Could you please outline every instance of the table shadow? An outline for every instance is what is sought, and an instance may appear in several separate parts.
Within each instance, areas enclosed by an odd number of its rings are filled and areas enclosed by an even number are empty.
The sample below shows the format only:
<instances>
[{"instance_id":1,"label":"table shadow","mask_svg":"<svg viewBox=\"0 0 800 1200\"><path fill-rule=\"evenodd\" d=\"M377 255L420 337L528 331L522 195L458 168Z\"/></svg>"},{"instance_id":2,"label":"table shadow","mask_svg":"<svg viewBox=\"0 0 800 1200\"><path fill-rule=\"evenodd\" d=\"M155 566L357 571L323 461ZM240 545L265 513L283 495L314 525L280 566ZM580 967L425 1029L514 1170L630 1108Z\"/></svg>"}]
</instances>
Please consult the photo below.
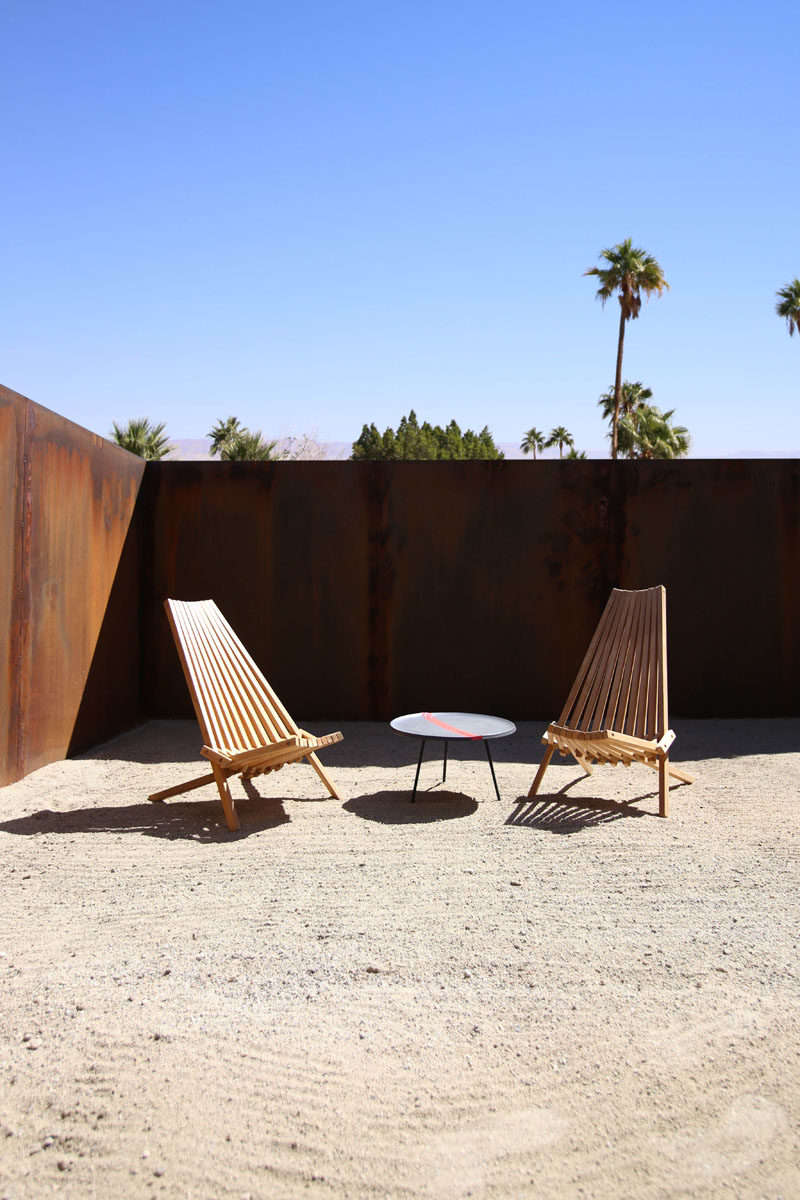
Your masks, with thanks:
<instances>
[{"instance_id":1,"label":"table shadow","mask_svg":"<svg viewBox=\"0 0 800 1200\"><path fill-rule=\"evenodd\" d=\"M416 799L412 804L409 793L385 790L355 798L344 803L343 809L363 819L380 823L393 825L430 823L467 817L473 814L478 808L478 801L461 793L446 791L436 788L429 790L418 789Z\"/></svg>"}]
</instances>

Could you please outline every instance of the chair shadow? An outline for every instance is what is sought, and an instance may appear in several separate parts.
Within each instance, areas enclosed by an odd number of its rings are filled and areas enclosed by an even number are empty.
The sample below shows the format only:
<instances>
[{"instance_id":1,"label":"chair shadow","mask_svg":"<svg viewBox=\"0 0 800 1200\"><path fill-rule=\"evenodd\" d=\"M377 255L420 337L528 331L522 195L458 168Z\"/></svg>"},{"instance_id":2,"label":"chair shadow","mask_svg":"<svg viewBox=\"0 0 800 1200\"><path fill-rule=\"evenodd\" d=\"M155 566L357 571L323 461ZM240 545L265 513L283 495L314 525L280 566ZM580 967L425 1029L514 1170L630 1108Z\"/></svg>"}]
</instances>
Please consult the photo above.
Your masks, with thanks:
<instances>
[{"instance_id":1,"label":"chair shadow","mask_svg":"<svg viewBox=\"0 0 800 1200\"><path fill-rule=\"evenodd\" d=\"M567 835L624 818L644 818L654 816L651 812L631 807L639 801L658 797L658 791L652 791L627 801L617 801L595 797L586 797L576 800L565 796L569 789L583 780L584 775L567 783L554 795L538 795L534 798L518 797L515 808L505 821L505 825L542 829L556 834Z\"/></svg>"},{"instance_id":2,"label":"chair shadow","mask_svg":"<svg viewBox=\"0 0 800 1200\"><path fill-rule=\"evenodd\" d=\"M418 790L416 800L412 803L409 793L386 790L354 798L344 803L343 809L363 819L389 825L418 824L431 823L471 816L478 809L478 801L461 793L433 789Z\"/></svg>"},{"instance_id":3,"label":"chair shadow","mask_svg":"<svg viewBox=\"0 0 800 1200\"><path fill-rule=\"evenodd\" d=\"M241 824L240 831L231 831L227 829L219 800L147 802L126 806L94 806L59 812L45 808L30 814L0 823L0 832L21 836L56 834L126 833L171 840L185 840L206 844L235 842L291 821L280 799L261 796L248 780L246 799L237 798L236 808Z\"/></svg>"}]
</instances>

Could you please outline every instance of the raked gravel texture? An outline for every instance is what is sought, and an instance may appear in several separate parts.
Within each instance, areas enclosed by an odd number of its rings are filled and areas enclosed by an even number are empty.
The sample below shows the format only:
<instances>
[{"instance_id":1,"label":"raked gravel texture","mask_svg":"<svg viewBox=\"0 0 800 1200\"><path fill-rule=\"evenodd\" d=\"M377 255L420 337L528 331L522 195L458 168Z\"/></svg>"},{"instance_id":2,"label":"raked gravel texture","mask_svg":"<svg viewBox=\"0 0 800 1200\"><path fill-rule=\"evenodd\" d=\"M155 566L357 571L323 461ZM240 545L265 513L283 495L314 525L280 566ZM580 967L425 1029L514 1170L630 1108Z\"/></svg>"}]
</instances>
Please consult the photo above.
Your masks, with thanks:
<instances>
[{"instance_id":1,"label":"raked gravel texture","mask_svg":"<svg viewBox=\"0 0 800 1200\"><path fill-rule=\"evenodd\" d=\"M197 727L189 722L153 722L78 759L48 766L0 792L0 866L3 878L0 959L0 1198L277 1197L554 1197L639 1200L689 1197L800 1198L800 721L676 721L675 759L696 775L695 785L674 787L670 818L657 817L656 775L643 767L599 768L587 778L570 758L553 762L536 803L524 799L541 755L540 722L492 745L503 802L496 801L482 746L452 744L445 786L431 745L415 806L408 803L418 746L378 724L344 724L345 741L323 757L347 801L329 799L310 766L292 766L235 789L243 830L228 833L213 787L155 806L147 793L202 772Z\"/></svg>"}]
</instances>

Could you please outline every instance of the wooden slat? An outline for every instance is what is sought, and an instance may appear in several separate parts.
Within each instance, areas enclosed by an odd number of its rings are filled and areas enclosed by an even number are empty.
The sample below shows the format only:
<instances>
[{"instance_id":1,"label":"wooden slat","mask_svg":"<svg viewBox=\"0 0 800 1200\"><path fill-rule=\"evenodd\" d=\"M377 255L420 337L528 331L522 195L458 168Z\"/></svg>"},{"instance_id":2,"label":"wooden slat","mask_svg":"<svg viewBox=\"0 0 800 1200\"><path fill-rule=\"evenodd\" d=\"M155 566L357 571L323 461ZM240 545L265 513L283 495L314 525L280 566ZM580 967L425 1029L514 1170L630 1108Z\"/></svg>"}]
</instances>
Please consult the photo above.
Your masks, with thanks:
<instances>
[{"instance_id":1,"label":"wooden slat","mask_svg":"<svg viewBox=\"0 0 800 1200\"><path fill-rule=\"evenodd\" d=\"M643 627L641 641L639 673L635 699L636 709L633 730L634 736L645 738L648 732L648 705L652 680L657 671L657 663L654 659L655 643L655 629L654 625L655 609L655 595L653 589L645 594L643 606Z\"/></svg>"},{"instance_id":2,"label":"wooden slat","mask_svg":"<svg viewBox=\"0 0 800 1200\"><path fill-rule=\"evenodd\" d=\"M274 741L299 731L291 719L281 719L273 703L275 697L265 678L228 623L213 603L209 601L208 618L213 624L228 654L236 665L244 689L262 725L263 731L262 740Z\"/></svg>"},{"instance_id":3,"label":"wooden slat","mask_svg":"<svg viewBox=\"0 0 800 1200\"><path fill-rule=\"evenodd\" d=\"M580 727L591 726L595 727L602 722L607 699L613 677L614 661L613 649L619 642L620 630L624 625L628 599L624 594L615 590L611 596L607 611L601 621L605 628L595 653L595 661L587 677L583 690L583 699L578 701L575 707L574 723Z\"/></svg>"},{"instance_id":4,"label":"wooden slat","mask_svg":"<svg viewBox=\"0 0 800 1200\"><path fill-rule=\"evenodd\" d=\"M245 747L248 743L247 733L240 720L224 669L224 665L215 653L213 644L208 639L204 625L197 610L186 609L186 623L190 633L196 668L205 681L209 707L218 732L216 743L232 753Z\"/></svg>"},{"instance_id":5,"label":"wooden slat","mask_svg":"<svg viewBox=\"0 0 800 1200\"><path fill-rule=\"evenodd\" d=\"M627 602L624 595L615 589L610 596L571 692L559 724L581 727L594 723L592 697L595 687L599 685L608 655L609 647L613 644L619 622L623 619Z\"/></svg>"},{"instance_id":6,"label":"wooden slat","mask_svg":"<svg viewBox=\"0 0 800 1200\"><path fill-rule=\"evenodd\" d=\"M598 724L602 723L606 728L612 727L616 729L623 720L628 705L632 655L635 644L635 632L638 621L638 607L635 593L626 593L628 603L624 622L618 627L617 634L609 650L609 665L606 675L610 677L606 689L604 709L602 713L598 712Z\"/></svg>"},{"instance_id":7,"label":"wooden slat","mask_svg":"<svg viewBox=\"0 0 800 1200\"><path fill-rule=\"evenodd\" d=\"M167 601L167 612L199 724L205 742L209 744L217 744L220 740L218 728L212 724L212 715L208 704L209 698L206 694L203 678L197 674L189 635L185 625L184 609Z\"/></svg>"},{"instance_id":8,"label":"wooden slat","mask_svg":"<svg viewBox=\"0 0 800 1200\"><path fill-rule=\"evenodd\" d=\"M612 592L584 657L561 714L558 723L562 725L577 724L576 720L571 720L573 709L580 689L587 673L590 669L597 649L604 632L604 620L614 599L614 593Z\"/></svg>"},{"instance_id":9,"label":"wooden slat","mask_svg":"<svg viewBox=\"0 0 800 1200\"><path fill-rule=\"evenodd\" d=\"M660 677L658 693L658 709L655 736L662 736L669 726L668 700L667 660L666 593L666 589L662 586L660 590L661 596L660 611L658 623L658 631L657 650L660 672Z\"/></svg>"},{"instance_id":10,"label":"wooden slat","mask_svg":"<svg viewBox=\"0 0 800 1200\"><path fill-rule=\"evenodd\" d=\"M631 599L629 619L621 635L618 657L619 662L614 691L607 716L607 724L616 729L625 729L630 705L631 682L636 658L636 644L641 618L641 606L637 601L636 594L631 594Z\"/></svg>"}]
</instances>

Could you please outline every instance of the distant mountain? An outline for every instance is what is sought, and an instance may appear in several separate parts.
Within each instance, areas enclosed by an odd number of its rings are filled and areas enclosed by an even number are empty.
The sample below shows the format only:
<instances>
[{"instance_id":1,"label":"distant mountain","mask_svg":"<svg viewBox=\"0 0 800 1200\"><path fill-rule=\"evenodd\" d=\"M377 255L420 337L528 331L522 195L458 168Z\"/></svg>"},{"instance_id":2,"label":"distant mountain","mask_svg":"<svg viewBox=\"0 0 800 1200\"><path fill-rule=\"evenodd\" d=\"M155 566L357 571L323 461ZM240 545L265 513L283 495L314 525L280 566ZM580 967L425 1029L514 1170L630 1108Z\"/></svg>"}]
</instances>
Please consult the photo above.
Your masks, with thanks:
<instances>
[{"instance_id":1,"label":"distant mountain","mask_svg":"<svg viewBox=\"0 0 800 1200\"><path fill-rule=\"evenodd\" d=\"M173 438L170 443L176 448L171 456L171 461L196 461L209 459L210 440L206 438L193 439L185 438ZM327 460L348 460L352 452L352 442L337 441L324 443ZM507 460L519 460L525 458L529 461L534 461L521 453L518 443L498 443L498 448L502 450ZM607 458L607 451L596 451L588 450L589 458ZM557 457L557 453L551 449L544 455L546 461ZM735 457L768 457L764 455L738 455Z\"/></svg>"},{"instance_id":2,"label":"distant mountain","mask_svg":"<svg viewBox=\"0 0 800 1200\"><path fill-rule=\"evenodd\" d=\"M194 439L177 439L173 438L169 440L174 449L170 457L170 461L183 460L203 460L209 458L210 440L206 438Z\"/></svg>"}]
</instances>

